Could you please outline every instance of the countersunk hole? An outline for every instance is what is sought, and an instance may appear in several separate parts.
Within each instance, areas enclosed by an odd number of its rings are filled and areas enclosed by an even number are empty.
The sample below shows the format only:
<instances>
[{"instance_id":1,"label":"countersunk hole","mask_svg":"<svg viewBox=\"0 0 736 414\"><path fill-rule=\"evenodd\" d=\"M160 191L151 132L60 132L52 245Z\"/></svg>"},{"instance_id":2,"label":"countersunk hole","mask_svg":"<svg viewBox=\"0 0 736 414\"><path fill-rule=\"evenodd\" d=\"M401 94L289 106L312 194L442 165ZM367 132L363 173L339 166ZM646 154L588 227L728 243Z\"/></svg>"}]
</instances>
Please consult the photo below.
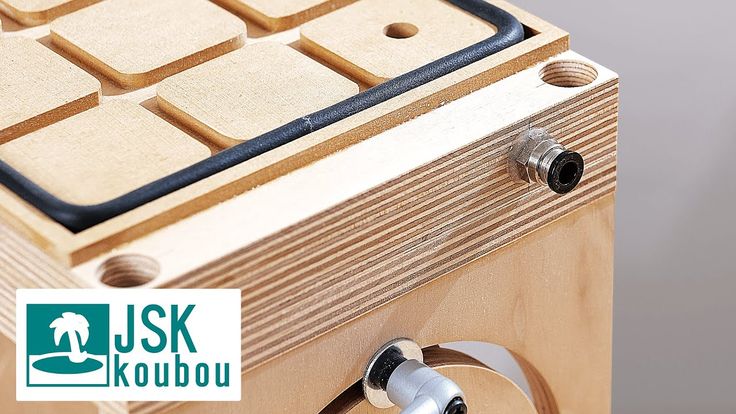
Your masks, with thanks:
<instances>
[{"instance_id":1,"label":"countersunk hole","mask_svg":"<svg viewBox=\"0 0 736 414\"><path fill-rule=\"evenodd\" d=\"M578 167L577 163L571 161L563 165L560 171L559 178L560 183L564 185L568 185L572 183L576 178L578 174Z\"/></svg>"},{"instance_id":2,"label":"countersunk hole","mask_svg":"<svg viewBox=\"0 0 736 414\"><path fill-rule=\"evenodd\" d=\"M410 38L416 35L419 31L418 27L410 23L400 22L402 23L394 23L389 25L384 28L384 34L388 37L396 39L405 39Z\"/></svg>"},{"instance_id":3,"label":"countersunk hole","mask_svg":"<svg viewBox=\"0 0 736 414\"><path fill-rule=\"evenodd\" d=\"M560 60L549 63L541 70L539 75L542 80L548 84L559 87L564 87L568 88L585 86L590 84L598 78L598 72L594 67L586 63L572 60Z\"/></svg>"},{"instance_id":4,"label":"countersunk hole","mask_svg":"<svg viewBox=\"0 0 736 414\"><path fill-rule=\"evenodd\" d=\"M126 254L113 257L102 263L98 269L98 275L102 283L112 287L121 288L139 287L151 281L159 275L160 271L160 267L157 261L147 256L135 254Z\"/></svg>"}]
</instances>

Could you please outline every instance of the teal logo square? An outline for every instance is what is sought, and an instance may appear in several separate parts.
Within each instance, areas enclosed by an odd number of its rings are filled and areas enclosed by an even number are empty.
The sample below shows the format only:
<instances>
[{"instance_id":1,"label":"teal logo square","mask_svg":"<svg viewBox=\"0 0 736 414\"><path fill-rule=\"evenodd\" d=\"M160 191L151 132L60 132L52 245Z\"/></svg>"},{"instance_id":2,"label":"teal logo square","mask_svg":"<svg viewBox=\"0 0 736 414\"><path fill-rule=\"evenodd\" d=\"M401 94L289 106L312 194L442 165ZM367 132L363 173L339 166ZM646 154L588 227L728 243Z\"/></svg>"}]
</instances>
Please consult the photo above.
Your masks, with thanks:
<instances>
[{"instance_id":1,"label":"teal logo square","mask_svg":"<svg viewBox=\"0 0 736 414\"><path fill-rule=\"evenodd\" d=\"M26 372L27 386L35 387L109 386L110 338L109 305L103 304L27 304L27 357Z\"/></svg>"}]
</instances>

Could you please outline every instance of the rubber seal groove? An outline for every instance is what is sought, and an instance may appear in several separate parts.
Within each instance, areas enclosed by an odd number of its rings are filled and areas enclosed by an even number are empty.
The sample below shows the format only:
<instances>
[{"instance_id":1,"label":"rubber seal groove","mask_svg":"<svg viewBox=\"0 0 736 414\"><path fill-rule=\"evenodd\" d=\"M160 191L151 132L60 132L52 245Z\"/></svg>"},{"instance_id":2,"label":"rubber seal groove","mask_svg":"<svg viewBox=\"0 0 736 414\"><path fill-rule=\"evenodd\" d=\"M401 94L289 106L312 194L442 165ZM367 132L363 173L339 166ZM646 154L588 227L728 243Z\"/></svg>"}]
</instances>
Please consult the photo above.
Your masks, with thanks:
<instances>
[{"instance_id":1,"label":"rubber seal groove","mask_svg":"<svg viewBox=\"0 0 736 414\"><path fill-rule=\"evenodd\" d=\"M109 201L93 205L78 205L65 202L48 192L0 159L0 183L29 203L71 231L77 233L148 203L206 178L312 133L430 82L492 55L524 40L524 29L520 22L509 13L483 0L445 0L450 3L486 21L496 27L497 32L494 36L385 82L329 107L295 120L262 135L222 151L206 159Z\"/></svg>"}]
</instances>

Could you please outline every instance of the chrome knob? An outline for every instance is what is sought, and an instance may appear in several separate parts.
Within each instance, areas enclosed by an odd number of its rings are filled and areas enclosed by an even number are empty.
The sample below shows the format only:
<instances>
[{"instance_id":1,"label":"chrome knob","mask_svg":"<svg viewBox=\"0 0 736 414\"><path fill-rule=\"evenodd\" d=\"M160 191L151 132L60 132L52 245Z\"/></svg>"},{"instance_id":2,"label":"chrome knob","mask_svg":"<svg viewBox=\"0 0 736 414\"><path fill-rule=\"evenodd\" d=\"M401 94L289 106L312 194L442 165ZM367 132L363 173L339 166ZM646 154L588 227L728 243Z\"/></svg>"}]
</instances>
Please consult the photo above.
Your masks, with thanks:
<instances>
[{"instance_id":1,"label":"chrome knob","mask_svg":"<svg viewBox=\"0 0 736 414\"><path fill-rule=\"evenodd\" d=\"M424 364L422 351L418 344L410 340L402 338L392 341L380 348L367 366L363 380L363 389L366 399L377 408L386 408L397 406L402 409L401 414L467 414L467 407L462 390L452 381Z\"/></svg>"}]
</instances>

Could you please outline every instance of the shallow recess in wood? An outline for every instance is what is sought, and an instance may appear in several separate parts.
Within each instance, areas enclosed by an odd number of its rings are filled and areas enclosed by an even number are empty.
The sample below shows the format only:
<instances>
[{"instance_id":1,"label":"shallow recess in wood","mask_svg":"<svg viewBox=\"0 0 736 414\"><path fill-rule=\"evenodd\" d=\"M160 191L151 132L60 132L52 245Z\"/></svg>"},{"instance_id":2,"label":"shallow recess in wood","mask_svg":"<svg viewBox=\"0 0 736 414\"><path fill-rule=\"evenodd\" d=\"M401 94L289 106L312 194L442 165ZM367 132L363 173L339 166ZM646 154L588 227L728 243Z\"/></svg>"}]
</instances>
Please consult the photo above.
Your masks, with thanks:
<instances>
[{"instance_id":1,"label":"shallow recess in wood","mask_svg":"<svg viewBox=\"0 0 736 414\"><path fill-rule=\"evenodd\" d=\"M587 86L596 80L598 76L597 70L592 66L583 62L571 60L558 60L545 65L540 72L540 78L546 83L554 86L570 88Z\"/></svg>"},{"instance_id":2,"label":"shallow recess in wood","mask_svg":"<svg viewBox=\"0 0 736 414\"><path fill-rule=\"evenodd\" d=\"M160 273L160 264L154 259L147 256L136 254L126 254L113 257L107 260L101 264L98 270L98 274L101 282L111 287L124 288L136 287L141 286L155 279Z\"/></svg>"},{"instance_id":3,"label":"shallow recess in wood","mask_svg":"<svg viewBox=\"0 0 736 414\"><path fill-rule=\"evenodd\" d=\"M388 25L384 28L384 34L388 37L396 39L405 39L410 38L416 35L419 31L418 27L410 23L400 22L402 23L395 23Z\"/></svg>"}]
</instances>

